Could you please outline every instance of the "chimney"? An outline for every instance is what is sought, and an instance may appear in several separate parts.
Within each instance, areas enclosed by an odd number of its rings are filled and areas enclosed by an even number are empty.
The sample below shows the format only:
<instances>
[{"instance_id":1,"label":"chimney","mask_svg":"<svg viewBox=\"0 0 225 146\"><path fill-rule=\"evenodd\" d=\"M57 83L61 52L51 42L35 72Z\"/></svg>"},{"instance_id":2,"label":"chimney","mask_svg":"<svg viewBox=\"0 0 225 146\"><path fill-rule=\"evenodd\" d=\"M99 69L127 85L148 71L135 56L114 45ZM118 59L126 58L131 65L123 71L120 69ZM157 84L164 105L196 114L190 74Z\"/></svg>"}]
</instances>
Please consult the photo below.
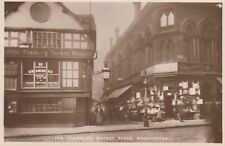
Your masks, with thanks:
<instances>
[{"instance_id":1,"label":"chimney","mask_svg":"<svg viewBox=\"0 0 225 146\"><path fill-rule=\"evenodd\" d=\"M115 32L115 41L118 41L120 35L119 32L120 34L119 30L120 31L118 27L116 27Z\"/></svg>"},{"instance_id":2,"label":"chimney","mask_svg":"<svg viewBox=\"0 0 225 146\"><path fill-rule=\"evenodd\" d=\"M141 9L141 2L133 2L134 8L135 17L136 17Z\"/></svg>"},{"instance_id":3,"label":"chimney","mask_svg":"<svg viewBox=\"0 0 225 146\"><path fill-rule=\"evenodd\" d=\"M113 38L111 36L109 40L110 46L110 50L113 46Z\"/></svg>"}]
</instances>

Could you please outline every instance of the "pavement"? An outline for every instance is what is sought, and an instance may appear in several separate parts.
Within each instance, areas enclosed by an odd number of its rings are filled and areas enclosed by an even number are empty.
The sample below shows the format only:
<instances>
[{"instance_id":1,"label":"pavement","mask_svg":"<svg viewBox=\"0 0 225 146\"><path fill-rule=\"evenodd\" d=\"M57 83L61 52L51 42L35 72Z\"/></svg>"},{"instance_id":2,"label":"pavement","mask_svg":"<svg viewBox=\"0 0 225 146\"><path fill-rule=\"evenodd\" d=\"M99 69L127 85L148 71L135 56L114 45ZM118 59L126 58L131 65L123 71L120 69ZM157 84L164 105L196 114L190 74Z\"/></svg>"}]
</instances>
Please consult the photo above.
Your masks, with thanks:
<instances>
[{"instance_id":1,"label":"pavement","mask_svg":"<svg viewBox=\"0 0 225 146\"><path fill-rule=\"evenodd\" d=\"M203 119L195 120L184 120L184 122L176 121L178 120L174 120L170 119L172 120L168 120L160 122L151 122L149 123L149 127L144 127L144 126L143 122L133 122L127 123L107 124L90 126L78 127L22 127L4 128L4 138L23 137L40 136L61 135L77 134L90 133L107 132L122 131L143 130L157 129L170 128L186 127L199 126L208 125L211 123L208 121Z\"/></svg>"}]
</instances>

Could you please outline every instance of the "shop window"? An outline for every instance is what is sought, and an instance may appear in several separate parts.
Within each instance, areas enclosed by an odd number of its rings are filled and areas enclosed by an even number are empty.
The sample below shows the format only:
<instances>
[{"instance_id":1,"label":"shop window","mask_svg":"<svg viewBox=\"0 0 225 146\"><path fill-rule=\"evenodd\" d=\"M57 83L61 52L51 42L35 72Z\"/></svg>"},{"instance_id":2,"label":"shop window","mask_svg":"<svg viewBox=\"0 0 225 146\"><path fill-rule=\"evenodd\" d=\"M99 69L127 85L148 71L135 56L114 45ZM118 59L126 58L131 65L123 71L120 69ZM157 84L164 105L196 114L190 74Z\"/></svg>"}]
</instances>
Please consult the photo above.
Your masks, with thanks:
<instances>
[{"instance_id":1,"label":"shop window","mask_svg":"<svg viewBox=\"0 0 225 146\"><path fill-rule=\"evenodd\" d=\"M35 61L27 60L29 61L24 61L22 65L22 69L23 73L22 78L22 87L27 88L52 88L59 87L59 63L54 61Z\"/></svg>"},{"instance_id":2,"label":"shop window","mask_svg":"<svg viewBox=\"0 0 225 146\"><path fill-rule=\"evenodd\" d=\"M47 32L37 31L33 31L33 47L38 48L36 47L43 48L59 48L61 47L60 40L60 33L54 32Z\"/></svg>"},{"instance_id":3,"label":"shop window","mask_svg":"<svg viewBox=\"0 0 225 146\"><path fill-rule=\"evenodd\" d=\"M161 27L165 27L174 25L175 21L174 18L175 20L174 16L174 13L172 12L168 12L170 13L163 13L160 18L160 25Z\"/></svg>"},{"instance_id":4,"label":"shop window","mask_svg":"<svg viewBox=\"0 0 225 146\"><path fill-rule=\"evenodd\" d=\"M46 98L34 98L32 99L21 99L20 102L20 112L23 113L54 113L63 112L63 108L62 99L60 98L50 98L52 99Z\"/></svg>"},{"instance_id":5,"label":"shop window","mask_svg":"<svg viewBox=\"0 0 225 146\"><path fill-rule=\"evenodd\" d=\"M88 49L88 44L87 39L88 41L87 35L83 34L66 33L65 33L61 35L62 39L61 37L62 40L63 48L68 49Z\"/></svg>"},{"instance_id":6,"label":"shop window","mask_svg":"<svg viewBox=\"0 0 225 146\"><path fill-rule=\"evenodd\" d=\"M71 88L78 87L79 85L79 63L77 62L63 62L62 65L62 82L63 82L62 86L65 87Z\"/></svg>"}]
</instances>

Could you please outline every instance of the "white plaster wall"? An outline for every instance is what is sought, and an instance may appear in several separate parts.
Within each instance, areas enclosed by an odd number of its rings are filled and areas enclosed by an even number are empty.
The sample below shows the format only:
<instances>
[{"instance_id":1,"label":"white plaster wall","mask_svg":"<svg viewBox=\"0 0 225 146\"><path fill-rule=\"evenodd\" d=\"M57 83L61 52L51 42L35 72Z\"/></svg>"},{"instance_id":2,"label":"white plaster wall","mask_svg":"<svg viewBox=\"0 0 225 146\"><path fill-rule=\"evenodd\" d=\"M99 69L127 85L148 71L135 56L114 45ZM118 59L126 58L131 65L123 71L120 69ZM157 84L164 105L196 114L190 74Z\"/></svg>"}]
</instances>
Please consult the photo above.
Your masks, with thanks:
<instances>
[{"instance_id":1,"label":"white plaster wall","mask_svg":"<svg viewBox=\"0 0 225 146\"><path fill-rule=\"evenodd\" d=\"M5 19L5 27L25 27L40 28L44 28L63 29L70 29L83 30L83 28L77 23L75 19L73 19L70 15L66 14L62 11L62 7L59 4L55 3L47 3L47 4L50 8L51 14L50 18L47 22L41 23L37 22L34 20L32 18L30 14L30 8L34 2L26 2L28 3L24 3L21 5L20 6L16 12L11 12Z\"/></svg>"}]
</instances>

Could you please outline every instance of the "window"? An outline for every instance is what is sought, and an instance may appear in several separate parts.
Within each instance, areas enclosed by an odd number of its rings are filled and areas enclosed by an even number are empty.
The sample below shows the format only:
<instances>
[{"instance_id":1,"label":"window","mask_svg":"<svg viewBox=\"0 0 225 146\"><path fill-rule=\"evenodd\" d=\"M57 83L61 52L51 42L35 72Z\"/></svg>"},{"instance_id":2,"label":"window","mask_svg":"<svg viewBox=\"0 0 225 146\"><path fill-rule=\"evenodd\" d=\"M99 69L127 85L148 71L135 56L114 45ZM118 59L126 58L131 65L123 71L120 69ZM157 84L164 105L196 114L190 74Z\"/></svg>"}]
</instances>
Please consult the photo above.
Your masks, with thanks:
<instances>
[{"instance_id":1,"label":"window","mask_svg":"<svg viewBox=\"0 0 225 146\"><path fill-rule=\"evenodd\" d=\"M62 65L62 80L63 84L62 85L63 87L67 87L71 88L74 87L78 87L79 85L79 63L77 62L63 62Z\"/></svg>"},{"instance_id":2,"label":"window","mask_svg":"<svg viewBox=\"0 0 225 146\"><path fill-rule=\"evenodd\" d=\"M47 32L37 31L33 31L33 47L44 48L61 48L60 39L60 33L54 32Z\"/></svg>"},{"instance_id":3,"label":"window","mask_svg":"<svg viewBox=\"0 0 225 146\"><path fill-rule=\"evenodd\" d=\"M30 99L24 98L20 100L21 102L19 109L20 108L21 113L71 113L75 111L76 101L76 99L74 98L36 98Z\"/></svg>"},{"instance_id":4,"label":"window","mask_svg":"<svg viewBox=\"0 0 225 146\"><path fill-rule=\"evenodd\" d=\"M22 83L22 87L29 88L53 88L58 87L60 86L59 81L59 63L54 61L45 61L41 60L37 61L32 61L28 60L23 62L22 67L23 74L22 78L23 82Z\"/></svg>"},{"instance_id":5,"label":"window","mask_svg":"<svg viewBox=\"0 0 225 146\"><path fill-rule=\"evenodd\" d=\"M170 13L163 13L160 18L160 25L161 27L165 27L174 25L175 21L174 18L175 20L174 16L174 13L172 12L168 12Z\"/></svg>"},{"instance_id":6,"label":"window","mask_svg":"<svg viewBox=\"0 0 225 146\"><path fill-rule=\"evenodd\" d=\"M212 41L205 39L207 40L200 40L200 49L199 47L200 53L200 62L203 63L211 63L213 62L213 58L212 54L214 53L212 53L214 49L212 47Z\"/></svg>"},{"instance_id":7,"label":"window","mask_svg":"<svg viewBox=\"0 0 225 146\"><path fill-rule=\"evenodd\" d=\"M168 25L174 25L174 16L173 12L170 12L168 16Z\"/></svg>"},{"instance_id":8,"label":"window","mask_svg":"<svg viewBox=\"0 0 225 146\"><path fill-rule=\"evenodd\" d=\"M19 45L20 44L25 42L26 40L26 33L21 31L22 32L10 31L5 31L4 42L4 46L7 47L18 47Z\"/></svg>"},{"instance_id":9,"label":"window","mask_svg":"<svg viewBox=\"0 0 225 146\"><path fill-rule=\"evenodd\" d=\"M161 19L160 23L161 21L160 25L161 23L161 27L163 27L167 26L167 18L166 14L162 14Z\"/></svg>"},{"instance_id":10,"label":"window","mask_svg":"<svg viewBox=\"0 0 225 146\"><path fill-rule=\"evenodd\" d=\"M67 33L65 33L61 35L62 39L63 48L68 49L87 49L88 47L87 38L88 40L87 35L83 34Z\"/></svg>"}]
</instances>

